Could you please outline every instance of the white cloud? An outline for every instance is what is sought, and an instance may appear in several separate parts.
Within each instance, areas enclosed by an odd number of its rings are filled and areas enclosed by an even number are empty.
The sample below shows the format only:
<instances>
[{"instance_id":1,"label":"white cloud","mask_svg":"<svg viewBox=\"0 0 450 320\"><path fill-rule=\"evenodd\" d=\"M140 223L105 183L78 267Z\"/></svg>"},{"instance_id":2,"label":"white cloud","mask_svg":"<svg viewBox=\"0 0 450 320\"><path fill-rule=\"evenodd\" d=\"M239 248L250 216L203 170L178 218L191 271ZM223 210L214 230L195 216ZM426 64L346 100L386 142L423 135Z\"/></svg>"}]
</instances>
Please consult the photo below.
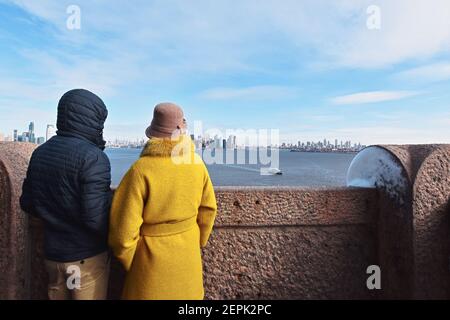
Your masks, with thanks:
<instances>
[{"instance_id":1,"label":"white cloud","mask_svg":"<svg viewBox=\"0 0 450 320\"><path fill-rule=\"evenodd\" d=\"M318 1L283 0L282 6L277 0L258 1L254 0L230 1L226 0L208 1L204 0L188 1L184 0L166 1L135 1L131 7L127 1L115 1L111 4L105 2L77 1L82 11L82 29L80 34L65 30L66 8L71 1L49 1L15 0L14 2L29 12L57 26L66 40L71 41L79 35L83 41L95 40L94 32L107 32L120 40L122 51L131 46L134 52L145 50L150 56L157 51L157 59L170 58L170 64L181 65L189 69L189 64L196 68L202 67L211 71L253 66L249 58L265 50L271 50L274 38L280 44L289 45L294 56L306 49L315 58L313 62L335 67L379 68L411 60L427 59L441 53L450 53L450 2L446 0L380 0L375 3L381 10L381 30L367 30L367 7L374 4L372 0Z\"/></svg>"},{"instance_id":2,"label":"white cloud","mask_svg":"<svg viewBox=\"0 0 450 320\"><path fill-rule=\"evenodd\" d=\"M394 75L394 79L395 78L405 81L430 82L434 82L443 81L450 79L450 62L440 62L406 70L398 73Z\"/></svg>"},{"instance_id":3,"label":"white cloud","mask_svg":"<svg viewBox=\"0 0 450 320\"><path fill-rule=\"evenodd\" d=\"M443 53L448 54L450 50L450 2L446 0L432 0L428 1L422 0L382 0L375 3L381 9L381 30L368 30L365 26L367 15L363 14L356 5L346 18L356 14L360 18L337 37L330 40L329 44L319 48L323 51L329 52L330 62L340 66L367 68L380 68L397 64L407 61L422 61ZM366 1L365 9L369 3L374 5L373 1Z\"/></svg>"},{"instance_id":4,"label":"white cloud","mask_svg":"<svg viewBox=\"0 0 450 320\"><path fill-rule=\"evenodd\" d=\"M31 24L37 18L49 23L57 28L43 28L55 45L50 47L41 47L30 41L21 42L21 52L30 68L23 73L27 78L0 83L0 92L22 107L32 101L43 101L55 104L63 92L74 87L84 87L102 95L122 94L121 89L126 86L142 88L157 83L162 87L178 82L205 84L209 76L237 79L236 86L216 88L200 93L201 98L215 100L248 99L264 100L297 95L296 90L291 87L273 86L259 86L239 87L239 76L267 74L281 73L279 66L286 61L288 66L297 65L305 72L311 72L304 65L320 65L327 68L385 68L406 62L429 65L405 71L403 79L414 77L437 81L449 79L446 63L430 64L430 59L447 55L450 50L450 0L362 0L323 1L311 0L284 0L281 5L277 0L208 1L204 0L159 0L151 1L143 0L115 2L76 0L82 11L81 31L66 30L66 7L74 1L28 0L13 1L32 15ZM403 99L420 93L415 91L374 91L356 93L332 99L335 104L370 103ZM366 8L373 3L381 7L381 31L371 31L366 28ZM389 141L389 133L405 142L411 137L426 141L409 129L405 131L388 130L376 134ZM365 133L370 140L370 131L358 131L356 127L354 137ZM354 130L349 126L349 131L342 134L343 138ZM299 70L288 70L288 77ZM310 122L330 119L318 117ZM320 136L326 135L326 130L321 129ZM11 67L0 63L3 70ZM36 28L42 27L42 23L36 23ZM424 136L431 135L423 130ZM331 132L331 137L339 132Z\"/></svg>"},{"instance_id":5,"label":"white cloud","mask_svg":"<svg viewBox=\"0 0 450 320\"><path fill-rule=\"evenodd\" d=\"M62 1L42 0L38 1L28 0L13 0L9 2L11 2L38 17L42 19L49 20L55 22L59 20L64 24L65 23L64 16L68 4L66 4Z\"/></svg>"},{"instance_id":6,"label":"white cloud","mask_svg":"<svg viewBox=\"0 0 450 320\"><path fill-rule=\"evenodd\" d=\"M234 99L257 100L263 100L272 99L283 98L283 99L291 97L295 95L295 89L289 87L277 86L251 86L253 87L237 88L217 88L209 89L199 94L200 98L212 100L227 100Z\"/></svg>"},{"instance_id":7,"label":"white cloud","mask_svg":"<svg viewBox=\"0 0 450 320\"><path fill-rule=\"evenodd\" d=\"M332 103L337 105L358 104L362 104L382 102L398 100L418 95L421 92L413 91L373 91L369 92L363 92L347 95L335 97L331 99Z\"/></svg>"},{"instance_id":8,"label":"white cloud","mask_svg":"<svg viewBox=\"0 0 450 320\"><path fill-rule=\"evenodd\" d=\"M38 89L48 95L49 93L61 95L66 91L75 88L84 88L93 91L102 96L114 95L117 89L122 85L138 77L139 71L135 56L130 56L125 53L118 52L116 55L108 56L102 58L89 56L78 55L70 53L58 51L54 51L50 53L32 49L30 50L23 50L19 53L31 62L35 63L34 74L39 80L34 82Z\"/></svg>"},{"instance_id":9,"label":"white cloud","mask_svg":"<svg viewBox=\"0 0 450 320\"><path fill-rule=\"evenodd\" d=\"M11 78L6 79L0 79L0 101L4 106L6 100L8 105L14 100L19 97L21 102L25 101L37 103L45 102L56 97L51 93L54 88L51 84L38 83L29 79Z\"/></svg>"}]
</instances>

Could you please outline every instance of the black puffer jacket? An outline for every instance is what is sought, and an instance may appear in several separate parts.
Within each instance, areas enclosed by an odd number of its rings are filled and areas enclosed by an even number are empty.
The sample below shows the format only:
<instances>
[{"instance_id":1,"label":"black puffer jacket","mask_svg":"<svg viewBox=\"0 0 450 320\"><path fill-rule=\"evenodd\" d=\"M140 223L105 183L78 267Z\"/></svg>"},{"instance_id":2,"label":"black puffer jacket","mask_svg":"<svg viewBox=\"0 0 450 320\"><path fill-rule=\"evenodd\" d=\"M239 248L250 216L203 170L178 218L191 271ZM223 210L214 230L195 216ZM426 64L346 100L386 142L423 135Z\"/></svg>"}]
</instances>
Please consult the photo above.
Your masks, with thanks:
<instances>
[{"instance_id":1,"label":"black puffer jacket","mask_svg":"<svg viewBox=\"0 0 450 320\"><path fill-rule=\"evenodd\" d=\"M35 150L31 158L20 201L23 210L43 220L45 227L45 253L47 259L60 262L71 262L91 257L107 250L107 242L108 220L112 194L110 189L111 177L109 160L103 150L105 144L102 133L107 114L106 107L101 99L89 91L79 89L67 92L61 99L58 106L57 135Z\"/></svg>"}]
</instances>

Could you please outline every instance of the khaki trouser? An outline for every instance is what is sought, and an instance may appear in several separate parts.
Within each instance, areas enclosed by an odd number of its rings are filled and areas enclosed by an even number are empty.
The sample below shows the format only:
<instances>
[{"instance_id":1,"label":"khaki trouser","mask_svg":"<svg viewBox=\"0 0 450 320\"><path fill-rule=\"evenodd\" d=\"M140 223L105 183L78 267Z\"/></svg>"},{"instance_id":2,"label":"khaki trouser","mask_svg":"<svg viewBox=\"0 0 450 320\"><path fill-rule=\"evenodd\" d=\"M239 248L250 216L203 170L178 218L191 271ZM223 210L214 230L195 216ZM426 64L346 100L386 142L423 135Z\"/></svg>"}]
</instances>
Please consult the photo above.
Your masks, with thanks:
<instances>
[{"instance_id":1,"label":"khaki trouser","mask_svg":"<svg viewBox=\"0 0 450 320\"><path fill-rule=\"evenodd\" d=\"M103 253L83 260L72 262L57 262L45 260L46 268L49 276L48 295L50 300L103 300L107 298L107 293L110 265L110 256L108 252Z\"/></svg>"}]
</instances>

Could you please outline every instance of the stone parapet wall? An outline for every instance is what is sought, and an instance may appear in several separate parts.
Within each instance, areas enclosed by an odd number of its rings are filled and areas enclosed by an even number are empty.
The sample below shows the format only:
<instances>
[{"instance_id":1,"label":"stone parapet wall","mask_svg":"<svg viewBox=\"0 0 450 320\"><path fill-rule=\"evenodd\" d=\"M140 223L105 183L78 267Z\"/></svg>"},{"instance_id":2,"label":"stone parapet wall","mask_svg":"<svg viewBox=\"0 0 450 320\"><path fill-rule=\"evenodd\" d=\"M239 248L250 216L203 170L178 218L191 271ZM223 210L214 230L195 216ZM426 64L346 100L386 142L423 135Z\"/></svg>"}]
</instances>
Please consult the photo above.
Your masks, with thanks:
<instances>
[{"instance_id":1,"label":"stone parapet wall","mask_svg":"<svg viewBox=\"0 0 450 320\"><path fill-rule=\"evenodd\" d=\"M355 159L349 171L349 188L309 188L217 187L216 191L219 210L214 230L207 247L203 250L205 293L207 299L307 299L450 298L449 251L450 147L446 145L425 145L421 146L376 146L365 149ZM34 146L22 143L0 143L0 267L6 272L0 273L0 299L46 299L46 276L43 266L42 243L43 234L39 221L28 219L19 207L18 200L28 161ZM110 283L110 298L119 298L124 274L119 264L114 260ZM366 283L368 276L366 270L369 265L381 266L382 290L367 290Z\"/></svg>"},{"instance_id":2,"label":"stone parapet wall","mask_svg":"<svg viewBox=\"0 0 450 320\"><path fill-rule=\"evenodd\" d=\"M219 210L216 226L208 247L204 251L206 297L213 299L279 299L374 298L376 293L368 290L366 286L366 270L368 266L377 262L377 251L375 223L378 211L378 197L375 189L342 188L338 189L276 188L228 188L216 188Z\"/></svg>"}]
</instances>

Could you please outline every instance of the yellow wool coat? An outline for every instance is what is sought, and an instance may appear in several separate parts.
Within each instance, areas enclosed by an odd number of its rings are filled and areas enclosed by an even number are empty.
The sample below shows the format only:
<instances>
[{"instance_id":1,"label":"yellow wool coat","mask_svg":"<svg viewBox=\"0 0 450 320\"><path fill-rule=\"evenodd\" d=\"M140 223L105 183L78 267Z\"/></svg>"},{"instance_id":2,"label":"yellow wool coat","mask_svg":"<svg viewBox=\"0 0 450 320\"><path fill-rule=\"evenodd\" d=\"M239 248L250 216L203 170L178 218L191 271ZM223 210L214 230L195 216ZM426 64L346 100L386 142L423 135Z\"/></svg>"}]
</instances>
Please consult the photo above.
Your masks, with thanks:
<instances>
[{"instance_id":1,"label":"yellow wool coat","mask_svg":"<svg viewBox=\"0 0 450 320\"><path fill-rule=\"evenodd\" d=\"M212 229L217 210L216 200L212 184L207 169L199 155L195 153L194 147L189 137L184 135L175 140L151 138L143 150L140 158L128 171L115 192L110 217L109 243L116 257L121 261L127 272L122 299L139 299L174 300L183 299L192 300L204 298L201 250L206 245Z\"/></svg>"}]
</instances>

